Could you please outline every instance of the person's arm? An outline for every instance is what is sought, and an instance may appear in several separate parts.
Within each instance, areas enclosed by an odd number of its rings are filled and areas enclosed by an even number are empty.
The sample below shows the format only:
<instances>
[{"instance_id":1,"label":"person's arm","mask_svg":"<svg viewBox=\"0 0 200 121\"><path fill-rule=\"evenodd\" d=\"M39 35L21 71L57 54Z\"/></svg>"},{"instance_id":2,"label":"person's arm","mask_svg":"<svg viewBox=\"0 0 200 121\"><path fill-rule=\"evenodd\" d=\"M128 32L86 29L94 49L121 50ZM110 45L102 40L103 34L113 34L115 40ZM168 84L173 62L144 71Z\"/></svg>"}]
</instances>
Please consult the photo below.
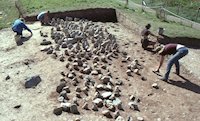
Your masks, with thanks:
<instances>
[{"instance_id":1,"label":"person's arm","mask_svg":"<svg viewBox=\"0 0 200 121\"><path fill-rule=\"evenodd\" d=\"M153 69L153 72L159 72L159 70L161 67L163 63L164 59L164 55L161 55L161 57L160 62L158 68L154 71Z\"/></svg>"},{"instance_id":2,"label":"person's arm","mask_svg":"<svg viewBox=\"0 0 200 121\"><path fill-rule=\"evenodd\" d=\"M23 22L22 24L23 28L24 28L30 32L32 36L32 32Z\"/></svg>"},{"instance_id":3,"label":"person's arm","mask_svg":"<svg viewBox=\"0 0 200 121\"><path fill-rule=\"evenodd\" d=\"M149 34L152 36L159 37L159 35L155 35L149 31Z\"/></svg>"}]
</instances>

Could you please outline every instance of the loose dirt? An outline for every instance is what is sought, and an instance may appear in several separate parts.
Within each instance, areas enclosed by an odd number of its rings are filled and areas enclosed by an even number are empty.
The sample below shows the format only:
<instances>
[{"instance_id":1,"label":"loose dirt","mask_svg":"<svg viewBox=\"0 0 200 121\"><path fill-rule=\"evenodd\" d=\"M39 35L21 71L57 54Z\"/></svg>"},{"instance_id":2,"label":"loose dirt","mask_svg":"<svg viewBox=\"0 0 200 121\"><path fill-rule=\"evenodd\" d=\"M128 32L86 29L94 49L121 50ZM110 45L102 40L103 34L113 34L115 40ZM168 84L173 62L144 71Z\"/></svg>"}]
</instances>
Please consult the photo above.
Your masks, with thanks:
<instances>
[{"instance_id":1,"label":"loose dirt","mask_svg":"<svg viewBox=\"0 0 200 121\"><path fill-rule=\"evenodd\" d=\"M77 115L65 112L58 116L53 114L53 109L60 106L60 102L57 99L59 94L55 91L60 81L61 75L61 71L68 72L70 71L65 67L67 61L62 62L58 59L54 59L45 53L40 51L41 46L40 44L44 38L44 37L39 36L40 31L47 32L48 37L45 38L45 39L55 42L50 37L51 26L41 26L39 22L27 25L33 32L33 36L29 37L30 33L25 30L23 31L23 35L25 36L23 44L18 46L15 42L14 37L14 32L12 32L11 28L2 29L0 33L0 78L0 91L0 121L55 121L59 120L66 121L70 121L79 118L84 121L88 120L93 121L114 121L114 118L107 118L100 113L107 108L105 106L101 108L96 112L92 110L85 110L81 108L84 103L82 99L77 100L79 104L78 109L81 114ZM183 65L181 65L181 76L178 76L172 73L170 75L169 82L164 82L158 79L158 75L152 72L159 65L159 55L142 49L140 43L140 39L138 35L136 35L119 23L103 23L99 22L95 24L103 25L108 28L108 31L116 36L117 42L120 46L120 52L118 58L113 58L106 63L112 75L112 81L114 82L117 78L123 80L123 85L120 86L121 94L119 98L122 102L123 111L119 110L121 116L126 119L129 114L135 121L139 117L143 117L145 121L194 121L200 120L199 111L200 113L200 80L194 75ZM24 81L28 75L39 75L42 80L35 88L27 89L24 86ZM127 76L126 72L128 63L129 65L134 59L138 60L141 67L140 74L139 75L132 73L132 76ZM129 108L128 104L130 95L134 95L140 102L135 102L138 106L140 111L134 111ZM132 59L126 63L122 63L122 51L125 51ZM165 71L167 58L166 58L159 74L162 75ZM81 97L91 101L93 94L89 92L89 96L84 95ZM151 87L152 83L158 83L159 90ZM73 92L76 88L68 83L67 83L67 84ZM73 93L68 95L70 100L68 102L72 103ZM98 78L92 75L95 81L99 83ZM93 104L89 103L89 108L91 108ZM144 81L142 80L142 76L147 79ZM18 105L22 106L18 108L13 108ZM10 75L10 80L5 78ZM79 82L78 86L83 87ZM174 66L171 70L175 70ZM91 92L95 89L91 88ZM80 82L84 80L79 79ZM110 114L113 115L114 111ZM80 72L76 71L74 72L78 73Z\"/></svg>"}]
</instances>

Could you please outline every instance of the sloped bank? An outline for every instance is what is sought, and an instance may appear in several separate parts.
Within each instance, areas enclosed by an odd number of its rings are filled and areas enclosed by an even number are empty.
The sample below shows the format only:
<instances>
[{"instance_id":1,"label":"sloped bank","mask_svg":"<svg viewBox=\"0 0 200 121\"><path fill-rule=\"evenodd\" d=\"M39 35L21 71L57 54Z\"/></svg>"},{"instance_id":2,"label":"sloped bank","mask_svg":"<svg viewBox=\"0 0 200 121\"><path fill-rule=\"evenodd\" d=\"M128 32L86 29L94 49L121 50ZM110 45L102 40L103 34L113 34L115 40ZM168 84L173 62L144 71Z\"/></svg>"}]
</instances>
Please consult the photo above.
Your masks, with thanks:
<instances>
[{"instance_id":1,"label":"sloped bank","mask_svg":"<svg viewBox=\"0 0 200 121\"><path fill-rule=\"evenodd\" d=\"M65 19L66 16L74 18L84 18L95 22L99 21L104 22L118 22L124 25L128 29L132 30L132 32L139 36L140 36L140 33L143 28L144 27L140 25L124 15L124 14L111 8L95 8L93 9L88 9L71 11L59 12L54 13L50 13L49 17L52 18L54 17L57 18ZM200 40L196 38L182 37L169 37L165 35L163 35L159 41L159 42L163 44L172 43L177 43L192 47L200 47ZM36 15L32 16L26 16L25 19L28 22L32 22L37 21L36 17L38 16Z\"/></svg>"}]
</instances>

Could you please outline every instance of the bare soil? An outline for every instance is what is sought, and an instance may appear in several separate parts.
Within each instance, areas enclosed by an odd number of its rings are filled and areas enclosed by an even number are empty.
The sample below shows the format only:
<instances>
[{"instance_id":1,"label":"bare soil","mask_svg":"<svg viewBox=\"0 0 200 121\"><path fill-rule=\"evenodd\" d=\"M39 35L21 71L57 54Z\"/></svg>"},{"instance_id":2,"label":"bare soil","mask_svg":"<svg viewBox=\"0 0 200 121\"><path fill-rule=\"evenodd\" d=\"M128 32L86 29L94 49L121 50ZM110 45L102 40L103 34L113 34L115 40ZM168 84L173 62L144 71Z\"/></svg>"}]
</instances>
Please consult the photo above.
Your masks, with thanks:
<instances>
[{"instance_id":1,"label":"bare soil","mask_svg":"<svg viewBox=\"0 0 200 121\"><path fill-rule=\"evenodd\" d=\"M91 102L94 94L94 88L91 87L89 91L89 97L83 94L81 99L77 100L79 104L78 109L81 114L75 115L70 113L64 112L61 115L57 116L53 114L53 109L60 106L60 102L57 99L59 95L56 90L62 76L60 71L69 72L69 68L66 68L67 56L65 56L65 61L61 62L58 58L54 59L45 52L40 51L42 39L50 40L54 45L54 41L50 37L51 26L41 26L39 22L27 25L33 32L33 36L30 37L30 33L25 30L22 32L25 37L22 45L17 45L14 39L14 32L12 32L11 28L2 29L0 32L0 78L0 108L1 106L0 115L0 121L55 121L59 120L66 121L70 121L79 118L84 121L90 120L91 121L113 121L116 119L103 116L101 112L107 108L105 106L99 109L99 111L87 110L82 109L83 102L83 98L90 102ZM123 85L120 86L121 94L119 98L122 102L123 111L119 110L121 116L125 118L125 120L129 114L135 121L139 117L143 117L145 121L196 121L200 120L200 80L194 75L183 65L181 65L181 70L180 77L172 73L170 75L169 82L164 82L158 79L158 75L152 72L159 65L159 55L141 48L139 36L134 34L131 30L127 29L119 23L104 23L98 22L94 24L102 25L108 28L108 31L116 36L117 42L120 46L120 52L117 57L105 63L109 69L112 75L112 79L111 82L115 82L117 78L123 80ZM42 80L35 88L26 89L24 85L24 81L28 75L39 75ZM138 60L141 68L139 72L139 75L132 73L132 76L127 76L126 72L128 63L129 65L134 59ZM134 101L138 106L140 111L134 111L129 108L128 104L130 95L134 95L140 102ZM66 78L67 84L70 88L71 92L68 96L70 100L65 102L72 102L72 98L74 97L75 87L71 85L70 80ZM122 63L123 58L122 51L126 51L131 58L131 60L126 63ZM166 63L168 58L166 58L159 74L162 75L165 71ZM39 33L40 31L47 32L48 37L41 37ZM157 83L159 88L157 89L151 87L152 83ZM83 88L82 79L78 78L79 83L78 86ZM101 84L97 77L91 75L95 80L96 83ZM89 103L89 108L91 109L93 103ZM102 74L106 74L106 70L102 70ZM142 76L147 79L144 81L142 80ZM13 108L18 105L22 106L18 108ZM5 80L8 75L10 79ZM87 61L91 63L92 59ZM78 75L79 71L75 71ZM111 112L112 117L114 112Z\"/></svg>"}]
</instances>

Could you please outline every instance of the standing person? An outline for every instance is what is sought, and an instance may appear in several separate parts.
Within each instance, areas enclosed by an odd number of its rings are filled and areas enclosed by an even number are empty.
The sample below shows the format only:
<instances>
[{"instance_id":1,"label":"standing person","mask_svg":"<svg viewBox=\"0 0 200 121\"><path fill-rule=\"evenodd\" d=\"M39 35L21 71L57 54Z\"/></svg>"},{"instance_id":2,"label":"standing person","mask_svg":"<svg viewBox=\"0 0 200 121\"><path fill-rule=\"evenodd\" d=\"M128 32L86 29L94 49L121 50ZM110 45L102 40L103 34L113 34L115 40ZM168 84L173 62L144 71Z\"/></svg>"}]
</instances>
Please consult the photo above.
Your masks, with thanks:
<instances>
[{"instance_id":1,"label":"standing person","mask_svg":"<svg viewBox=\"0 0 200 121\"><path fill-rule=\"evenodd\" d=\"M14 24L12 28L13 31L17 33L17 35L21 35L22 37L22 34L23 28L29 31L31 34L32 36L32 31L26 26L24 22L26 21L22 18L15 20Z\"/></svg>"},{"instance_id":2,"label":"standing person","mask_svg":"<svg viewBox=\"0 0 200 121\"><path fill-rule=\"evenodd\" d=\"M152 34L150 30L149 32L149 30L151 26L152 25L148 24L144 27L146 28L142 30L141 33L141 40L142 46L144 49L148 49L147 48L148 45L152 45L154 48L154 46L156 43L156 41L149 41L148 35L155 36L155 37L159 37L159 35L154 35L153 32Z\"/></svg>"},{"instance_id":3,"label":"standing person","mask_svg":"<svg viewBox=\"0 0 200 121\"><path fill-rule=\"evenodd\" d=\"M51 12L49 11L44 11L46 12L41 12L37 17L37 19L41 22L41 26L42 25L48 24L49 19L48 14Z\"/></svg>"},{"instance_id":4,"label":"standing person","mask_svg":"<svg viewBox=\"0 0 200 121\"><path fill-rule=\"evenodd\" d=\"M169 43L171 44L168 44L164 47L158 52L161 56L160 64L159 65L157 70L153 71L154 72L159 72L159 70L161 67L163 63L165 55L168 55L173 54L173 58L172 56L167 62L167 66L164 76L159 76L159 80L160 79L164 81L167 81L169 76L172 65L175 64L176 68L176 72L174 72L178 75L180 74L180 70L179 61L177 61L183 57L188 54L188 50L184 45Z\"/></svg>"}]
</instances>

